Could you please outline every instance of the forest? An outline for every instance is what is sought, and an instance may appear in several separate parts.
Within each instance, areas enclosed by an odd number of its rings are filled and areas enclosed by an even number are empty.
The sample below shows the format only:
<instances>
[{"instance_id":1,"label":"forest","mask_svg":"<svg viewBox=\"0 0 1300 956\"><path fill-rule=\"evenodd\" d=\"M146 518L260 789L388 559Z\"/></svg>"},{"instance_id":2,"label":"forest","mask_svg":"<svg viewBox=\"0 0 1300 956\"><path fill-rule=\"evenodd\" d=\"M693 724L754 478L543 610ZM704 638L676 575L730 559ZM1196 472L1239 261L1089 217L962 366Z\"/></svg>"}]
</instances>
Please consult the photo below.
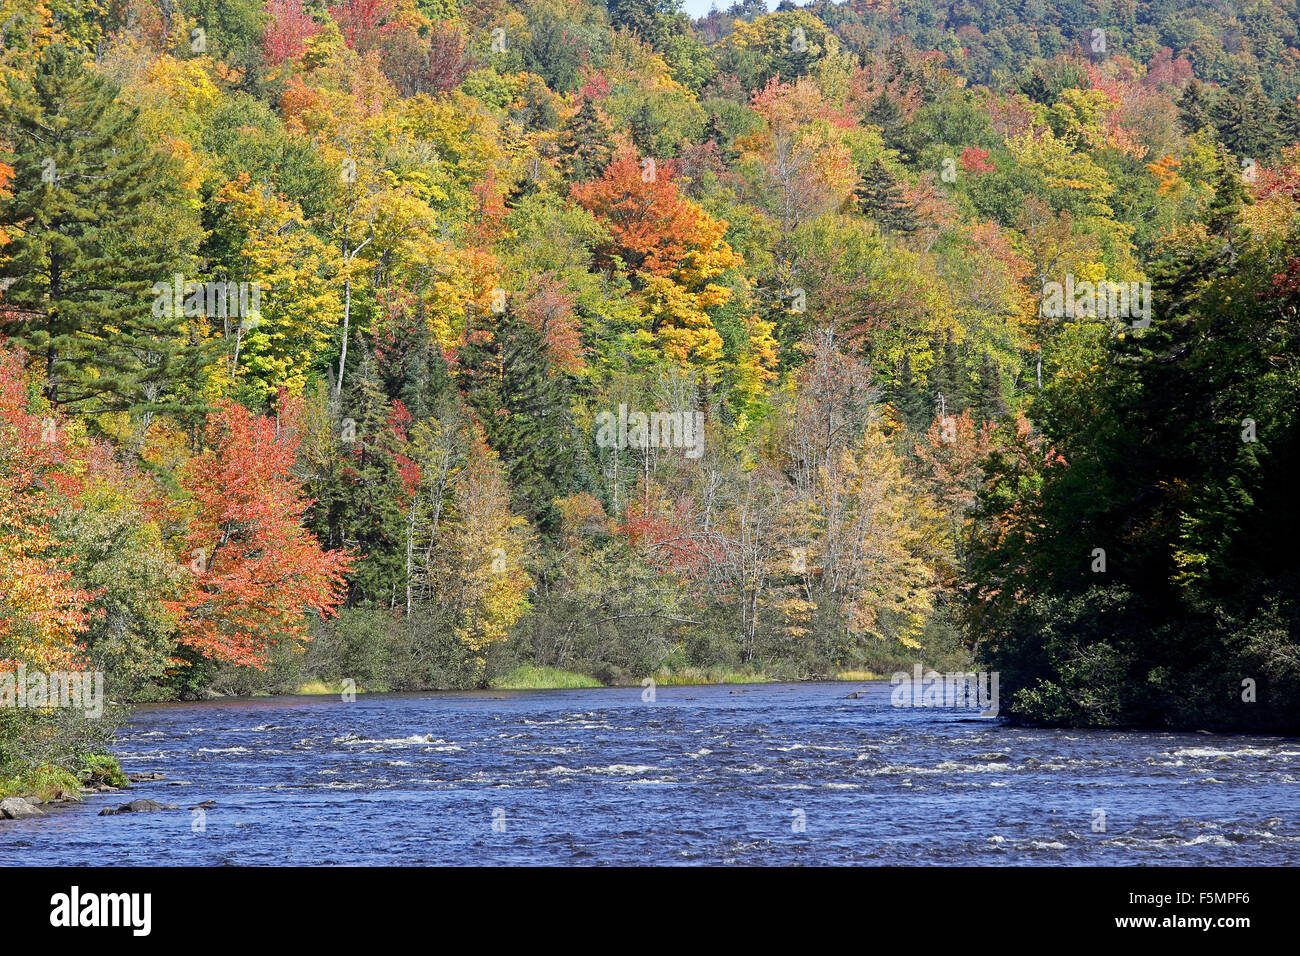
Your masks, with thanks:
<instances>
[{"instance_id":1,"label":"forest","mask_svg":"<svg viewBox=\"0 0 1300 956\"><path fill-rule=\"evenodd\" d=\"M0 0L0 671L102 673L110 712L98 721L57 709L0 707L0 782L38 767L80 768L131 703L228 695L875 676L913 665L1000 672L1004 718L1038 724L1294 731L1300 724L1300 512L1293 497L1300 387L1300 15L1294 3L862 1L768 8L749 0L692 22L673 0Z\"/></svg>"}]
</instances>

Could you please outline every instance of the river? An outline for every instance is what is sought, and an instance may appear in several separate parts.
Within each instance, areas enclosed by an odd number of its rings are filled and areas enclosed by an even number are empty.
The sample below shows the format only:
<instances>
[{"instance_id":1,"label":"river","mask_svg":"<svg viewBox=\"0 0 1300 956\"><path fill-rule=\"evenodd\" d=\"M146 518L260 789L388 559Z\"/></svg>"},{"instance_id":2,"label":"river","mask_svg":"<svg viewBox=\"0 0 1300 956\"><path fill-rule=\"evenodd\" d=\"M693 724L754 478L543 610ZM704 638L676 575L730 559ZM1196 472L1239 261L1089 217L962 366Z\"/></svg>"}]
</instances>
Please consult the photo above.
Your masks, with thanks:
<instances>
[{"instance_id":1,"label":"river","mask_svg":"<svg viewBox=\"0 0 1300 956\"><path fill-rule=\"evenodd\" d=\"M0 823L0 851L6 864L339 864L994 864L1283 864L1300 862L1300 740L1182 733L1071 731L1011 728L971 711L893 708L888 684L803 684L661 687L649 703L640 688L361 696L353 702L317 697L280 697L141 707L121 731L115 751L127 771L157 771L169 778L85 800L36 820ZM140 797L178 806L176 810L99 817L99 811Z\"/></svg>"}]
</instances>

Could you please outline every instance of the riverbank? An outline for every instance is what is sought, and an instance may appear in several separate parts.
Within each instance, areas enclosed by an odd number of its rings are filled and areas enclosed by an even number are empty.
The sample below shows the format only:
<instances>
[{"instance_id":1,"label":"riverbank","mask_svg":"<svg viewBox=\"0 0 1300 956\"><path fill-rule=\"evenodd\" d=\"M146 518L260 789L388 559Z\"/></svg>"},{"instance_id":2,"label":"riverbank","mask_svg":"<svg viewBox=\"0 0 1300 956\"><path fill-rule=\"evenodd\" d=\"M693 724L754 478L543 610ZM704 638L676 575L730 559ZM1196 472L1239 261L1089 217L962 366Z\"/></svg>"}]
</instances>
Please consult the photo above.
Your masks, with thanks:
<instances>
[{"instance_id":1,"label":"riverbank","mask_svg":"<svg viewBox=\"0 0 1300 956\"><path fill-rule=\"evenodd\" d=\"M548 667L523 665L489 682L489 688L499 690L551 690L638 686L633 684L607 683L587 674ZM781 677L760 672L717 667L713 668L690 668L673 672L658 672L638 685L646 686L651 679L656 686L702 686L728 684L760 684L780 681ZM310 681L296 687L295 696L337 696L350 690L359 694L366 692L364 688L352 687L336 681ZM890 675L861 669L841 671L817 680L852 682L887 680ZM455 688L423 688L429 691L446 690Z\"/></svg>"},{"instance_id":2,"label":"riverbank","mask_svg":"<svg viewBox=\"0 0 1300 956\"><path fill-rule=\"evenodd\" d=\"M6 776L0 774L0 819L15 820L44 815L48 808L78 803L86 794L112 792L129 788L132 782L113 755L101 752L85 758L76 773L51 763L47 763Z\"/></svg>"}]
</instances>

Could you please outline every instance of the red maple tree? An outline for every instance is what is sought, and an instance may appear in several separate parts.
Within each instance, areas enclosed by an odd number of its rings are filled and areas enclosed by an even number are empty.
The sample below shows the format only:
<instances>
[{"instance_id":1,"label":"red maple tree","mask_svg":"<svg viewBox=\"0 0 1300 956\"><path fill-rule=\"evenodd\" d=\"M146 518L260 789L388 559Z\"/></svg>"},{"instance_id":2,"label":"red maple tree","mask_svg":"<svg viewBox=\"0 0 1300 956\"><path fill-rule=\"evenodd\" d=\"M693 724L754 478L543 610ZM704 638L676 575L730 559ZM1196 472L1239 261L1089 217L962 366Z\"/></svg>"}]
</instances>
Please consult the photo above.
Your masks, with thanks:
<instances>
[{"instance_id":1,"label":"red maple tree","mask_svg":"<svg viewBox=\"0 0 1300 956\"><path fill-rule=\"evenodd\" d=\"M350 556L338 551L325 551L301 523L309 504L290 472L299 442L295 427L297 407L288 406L277 421L254 415L237 403L226 401L208 418L207 449L187 465L180 482L192 506L183 539L186 552L180 558L193 572L193 584L184 598L171 606L180 618L180 641L208 657L237 664L264 667L269 649L285 641L306 638L305 612L331 616L344 596L344 575L350 564Z\"/></svg>"},{"instance_id":2,"label":"red maple tree","mask_svg":"<svg viewBox=\"0 0 1300 956\"><path fill-rule=\"evenodd\" d=\"M303 8L302 0L271 0L266 4L267 20L263 34L262 48L264 58L268 65L277 65L302 56L306 49L306 43L319 32L320 27Z\"/></svg>"}]
</instances>

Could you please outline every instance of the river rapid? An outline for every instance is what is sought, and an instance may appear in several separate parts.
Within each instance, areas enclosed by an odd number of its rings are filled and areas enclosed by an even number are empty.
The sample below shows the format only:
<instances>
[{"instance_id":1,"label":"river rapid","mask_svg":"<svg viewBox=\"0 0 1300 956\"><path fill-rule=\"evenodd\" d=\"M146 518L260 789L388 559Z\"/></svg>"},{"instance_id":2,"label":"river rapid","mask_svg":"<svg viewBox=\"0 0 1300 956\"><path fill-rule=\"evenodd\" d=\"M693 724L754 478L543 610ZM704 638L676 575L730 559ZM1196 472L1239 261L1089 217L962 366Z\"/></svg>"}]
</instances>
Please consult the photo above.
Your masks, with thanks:
<instances>
[{"instance_id":1,"label":"river rapid","mask_svg":"<svg viewBox=\"0 0 1300 956\"><path fill-rule=\"evenodd\" d=\"M128 772L161 772L167 779L134 785L129 792L97 794L33 820L0 823L0 857L6 865L577 864L1263 865L1300 863L1300 741L1289 738L1012 728L970 710L891 707L889 684L877 682L660 687L649 702L641 688L359 696L353 703L325 697L280 697L141 707L121 730L115 751ZM143 797L177 809L99 817L98 811Z\"/></svg>"}]
</instances>

